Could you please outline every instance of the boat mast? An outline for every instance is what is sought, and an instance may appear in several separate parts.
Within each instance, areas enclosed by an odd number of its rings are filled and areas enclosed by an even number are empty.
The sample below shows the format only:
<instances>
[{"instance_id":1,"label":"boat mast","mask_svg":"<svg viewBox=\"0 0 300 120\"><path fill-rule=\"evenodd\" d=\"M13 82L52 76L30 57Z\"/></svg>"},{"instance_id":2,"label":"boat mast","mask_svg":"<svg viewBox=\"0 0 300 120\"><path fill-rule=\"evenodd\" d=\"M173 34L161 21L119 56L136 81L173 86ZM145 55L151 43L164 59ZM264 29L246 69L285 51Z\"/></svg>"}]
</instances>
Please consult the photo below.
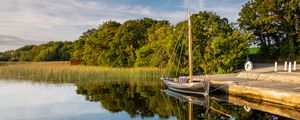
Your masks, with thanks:
<instances>
[{"instance_id":1,"label":"boat mast","mask_svg":"<svg viewBox=\"0 0 300 120\"><path fill-rule=\"evenodd\" d=\"M188 12L188 39L189 43L188 41L189 49L189 82L191 83L193 79L193 67L192 63L193 65L192 60L192 34L191 27L190 12L190 7L189 5Z\"/></svg>"},{"instance_id":2,"label":"boat mast","mask_svg":"<svg viewBox=\"0 0 300 120\"><path fill-rule=\"evenodd\" d=\"M191 120L193 120L193 105L190 101L189 104L189 115L188 119Z\"/></svg>"}]
</instances>

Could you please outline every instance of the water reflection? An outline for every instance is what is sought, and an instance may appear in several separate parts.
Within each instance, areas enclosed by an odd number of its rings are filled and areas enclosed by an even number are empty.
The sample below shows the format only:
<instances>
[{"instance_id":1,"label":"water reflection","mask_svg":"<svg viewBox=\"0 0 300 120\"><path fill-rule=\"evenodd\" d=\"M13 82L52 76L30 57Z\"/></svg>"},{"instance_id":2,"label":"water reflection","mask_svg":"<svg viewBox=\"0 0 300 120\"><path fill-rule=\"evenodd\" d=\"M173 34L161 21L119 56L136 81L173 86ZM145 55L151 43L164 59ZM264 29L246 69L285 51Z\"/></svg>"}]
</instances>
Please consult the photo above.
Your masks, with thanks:
<instances>
[{"instance_id":1,"label":"water reflection","mask_svg":"<svg viewBox=\"0 0 300 120\"><path fill-rule=\"evenodd\" d=\"M102 107L114 113L125 111L132 117L138 116L145 117L151 117L157 114L161 118L168 118L172 113L172 106L168 106L169 104L161 94L161 92L157 92L161 89L151 86L145 86L131 85L124 83L111 83L95 82L91 83L93 84L89 83L81 84L77 85L77 94L81 94L86 96L86 100L96 102L94 101L99 101Z\"/></svg>"},{"instance_id":2,"label":"water reflection","mask_svg":"<svg viewBox=\"0 0 300 120\"><path fill-rule=\"evenodd\" d=\"M153 86L135 85L115 83L110 83L92 82L94 83L78 84L77 87L77 93L85 96L87 100L95 102L96 101L100 103L102 107L108 110L113 113L121 112L122 111L126 111L131 117L140 116L143 118L148 118L157 115L161 118L167 119L170 117L175 117L182 120L193 119L238 119L236 120L245 119L288 119L283 117L275 115L273 112L267 113L268 112L263 112L253 109L251 111L245 110L244 105L239 102L237 105L228 102L238 102L236 101L231 101L236 97L220 95L211 95L210 97L196 96L187 95L181 94L167 90L162 91L163 88ZM293 118L298 116L294 116Z\"/></svg>"},{"instance_id":3,"label":"water reflection","mask_svg":"<svg viewBox=\"0 0 300 120\"><path fill-rule=\"evenodd\" d=\"M176 119L185 120L192 119L196 120L201 119L234 119L238 120L251 119L287 119L289 118L300 119L300 114L299 110L287 107L259 101L253 101L223 94L212 94L208 97L187 95L178 93L168 90L157 81L152 81L136 83L126 82L112 82L90 81L80 82L73 84L59 84L61 83L50 84L46 82L27 82L11 81L7 82L0 81L0 119L49 119L53 120L58 119L76 119L80 120L107 119Z\"/></svg>"}]
</instances>

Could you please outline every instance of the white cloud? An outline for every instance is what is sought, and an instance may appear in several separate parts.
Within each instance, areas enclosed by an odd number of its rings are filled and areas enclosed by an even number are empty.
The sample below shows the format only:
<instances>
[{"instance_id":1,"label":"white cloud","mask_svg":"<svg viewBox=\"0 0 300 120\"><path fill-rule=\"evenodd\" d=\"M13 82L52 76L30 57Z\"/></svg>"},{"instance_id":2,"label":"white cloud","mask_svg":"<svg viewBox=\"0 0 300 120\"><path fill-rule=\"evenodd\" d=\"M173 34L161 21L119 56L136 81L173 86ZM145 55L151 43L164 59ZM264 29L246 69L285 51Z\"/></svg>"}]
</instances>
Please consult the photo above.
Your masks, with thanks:
<instances>
[{"instance_id":1,"label":"white cloud","mask_svg":"<svg viewBox=\"0 0 300 120\"><path fill-rule=\"evenodd\" d=\"M11 36L3 35L0 34L0 51L12 50L23 46L26 45L34 45L43 43L42 41L38 41L28 40L21 38Z\"/></svg>"},{"instance_id":2,"label":"white cloud","mask_svg":"<svg viewBox=\"0 0 300 120\"><path fill-rule=\"evenodd\" d=\"M0 5L0 31L2 34L21 37L26 39L39 40L73 40L77 38L84 31L90 27L95 27L107 20L115 20L119 22L122 22L128 19L133 19L138 17L136 16L146 16L153 17L154 13L150 10L150 7L138 6L123 5L113 4L109 4L103 1L91 1L69 0L52 0L44 1L34 0L28 1L10 0L9 2L0 0L1 4Z\"/></svg>"},{"instance_id":3,"label":"white cloud","mask_svg":"<svg viewBox=\"0 0 300 120\"><path fill-rule=\"evenodd\" d=\"M188 1L187 0L181 1L182 0L167 1L163 4L154 3L158 2L162 3L162 1L153 1L153 4L140 4L146 1L137 1L132 0L130 1L114 0L110 1L100 0L8 0L0 0L0 34L17 37L30 40L46 41L55 40L75 40L85 31L90 28L98 26L105 21L111 20L115 20L119 22L123 22L129 19L133 19L145 17L156 19L164 19L168 20L172 23L176 23L186 18L186 9ZM211 10L215 11L223 17L229 17L231 21L236 18L241 5L240 3L232 2L228 3L223 0L213 0L209 1L201 0L190 0L194 12L201 10ZM227 0L228 1L234 1L232 0Z\"/></svg>"},{"instance_id":4,"label":"white cloud","mask_svg":"<svg viewBox=\"0 0 300 120\"><path fill-rule=\"evenodd\" d=\"M229 19L229 21L235 22L238 17L238 14L243 4L248 0L184 0L182 6L183 8L187 8L190 4L192 10L195 12L196 11L212 11L216 13L216 14L222 16L220 17L225 17ZM192 4L189 3L194 3Z\"/></svg>"}]
</instances>

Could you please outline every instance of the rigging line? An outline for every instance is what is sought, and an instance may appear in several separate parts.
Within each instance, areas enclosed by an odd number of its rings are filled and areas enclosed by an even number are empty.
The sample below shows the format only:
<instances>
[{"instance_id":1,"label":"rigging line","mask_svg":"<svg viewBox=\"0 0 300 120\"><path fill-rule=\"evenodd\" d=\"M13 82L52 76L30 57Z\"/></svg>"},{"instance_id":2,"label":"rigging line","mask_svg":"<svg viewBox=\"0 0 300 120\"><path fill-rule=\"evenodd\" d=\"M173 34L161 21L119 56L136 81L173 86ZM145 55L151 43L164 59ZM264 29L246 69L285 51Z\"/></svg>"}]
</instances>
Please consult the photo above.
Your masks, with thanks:
<instances>
[{"instance_id":1,"label":"rigging line","mask_svg":"<svg viewBox=\"0 0 300 120\"><path fill-rule=\"evenodd\" d=\"M178 73L179 67L178 66L179 66L182 54L184 44L183 43L181 46L180 57L179 56L178 62L179 60L177 67L176 73L175 76L176 74L176 78ZM178 43L181 43L179 41L183 42L184 43L185 38L186 39L182 30L181 32L180 36L181 35L179 40L178 38ZM176 49L176 53L173 54L177 55L177 50L179 49ZM176 48L180 47L179 45L176 45ZM176 55L174 58L174 62L176 57ZM182 28L184 27L183 25Z\"/></svg>"},{"instance_id":2,"label":"rigging line","mask_svg":"<svg viewBox=\"0 0 300 120\"><path fill-rule=\"evenodd\" d=\"M177 42L179 41L176 41L175 46L173 50L173 54L172 52L170 59L167 64L166 68L163 74L163 76L164 76L169 66L170 62L172 59L174 55L176 46L177 46ZM166 75L169 76L169 75L170 74ZM172 67L172 66L171 65L171 67Z\"/></svg>"},{"instance_id":3,"label":"rigging line","mask_svg":"<svg viewBox=\"0 0 300 120\"><path fill-rule=\"evenodd\" d=\"M159 51L156 53L158 55L155 55L159 57L157 58L161 61L160 62L159 66L161 70L163 70L165 71L163 72L167 71L165 70L164 69L168 66L164 66L166 65L165 62L165 58L167 58L167 52L162 48L164 47L160 47ZM164 73L163 74L161 77L164 76L165 73ZM162 54L159 54L160 53Z\"/></svg>"},{"instance_id":4,"label":"rigging line","mask_svg":"<svg viewBox=\"0 0 300 120\"><path fill-rule=\"evenodd\" d=\"M162 54L158 55L158 52L159 54L162 49L162 47L159 47L158 51L156 52L154 56L160 58L161 58ZM161 64L161 61L160 62Z\"/></svg>"},{"instance_id":5,"label":"rigging line","mask_svg":"<svg viewBox=\"0 0 300 120\"><path fill-rule=\"evenodd\" d=\"M206 92L209 97L210 85L210 79L208 75L206 73L205 78L206 83L207 81L207 85Z\"/></svg>"},{"instance_id":6,"label":"rigging line","mask_svg":"<svg viewBox=\"0 0 300 120\"><path fill-rule=\"evenodd\" d=\"M158 66L161 70L163 67L163 62L162 57L163 59L163 54L158 55L158 52L159 54L162 50L162 48L161 46L155 56L159 56L158 57L160 60L160 64L157 64L160 66Z\"/></svg>"},{"instance_id":7,"label":"rigging line","mask_svg":"<svg viewBox=\"0 0 300 120\"><path fill-rule=\"evenodd\" d=\"M175 50L180 39L177 39L176 43L175 44L175 48L174 46L173 53L171 55L170 60L169 60L166 68L163 74L163 76L164 76L166 72L169 65L170 64L172 63L170 62L175 55ZM181 31L181 33L179 37L180 38L182 38L183 35ZM169 76L170 72L169 72L167 76ZM171 67L170 70L172 67L171 65ZM182 27L183 29L183 26Z\"/></svg>"},{"instance_id":8,"label":"rigging line","mask_svg":"<svg viewBox=\"0 0 300 120\"><path fill-rule=\"evenodd\" d=\"M180 65L179 67L181 60L183 48L184 45L182 44L181 48L180 55L178 62L176 73L176 77L178 73L178 72ZM183 40L182 43L184 42Z\"/></svg>"},{"instance_id":9,"label":"rigging line","mask_svg":"<svg viewBox=\"0 0 300 120\"><path fill-rule=\"evenodd\" d=\"M216 109L212 107L208 107L214 111L219 113L228 117L230 117L232 116L226 113Z\"/></svg>"},{"instance_id":10,"label":"rigging line","mask_svg":"<svg viewBox=\"0 0 300 120\"><path fill-rule=\"evenodd\" d=\"M210 92L210 93L220 89L225 87L229 85L230 84L226 84L224 85L223 85L208 92Z\"/></svg>"},{"instance_id":11,"label":"rigging line","mask_svg":"<svg viewBox=\"0 0 300 120\"><path fill-rule=\"evenodd\" d=\"M168 102L170 106L170 101L169 103L165 96L163 90L161 88L161 92L164 99L167 103L168 105ZM172 105L171 104L171 106L172 106ZM172 111L171 112L172 114Z\"/></svg>"},{"instance_id":12,"label":"rigging line","mask_svg":"<svg viewBox=\"0 0 300 120\"><path fill-rule=\"evenodd\" d=\"M164 72L162 76L163 77L164 77L167 70L169 64L172 63L169 61L173 59L172 58L175 53L175 49L178 43L178 42L180 39L179 40L178 38L182 38L183 34L184 36L183 31L181 31L179 36L178 37L177 40L178 39L177 41L173 50L173 54L171 55L170 59L167 64L167 67L166 67ZM180 30L184 28L184 25L182 25ZM188 19L188 17L187 15L185 19ZM170 72L169 72L167 76L169 76ZM172 67L171 65L171 67L170 70ZM187 25L187 27L188 27L188 26ZM175 32L174 31L174 33L175 33Z\"/></svg>"},{"instance_id":13,"label":"rigging line","mask_svg":"<svg viewBox=\"0 0 300 120\"><path fill-rule=\"evenodd\" d=\"M210 106L209 101L210 101L209 98L210 100L209 94L205 97L207 97L205 100L206 104L204 104L205 106L204 105L205 109L206 107L205 114L209 114L209 104Z\"/></svg>"},{"instance_id":14,"label":"rigging line","mask_svg":"<svg viewBox=\"0 0 300 120\"><path fill-rule=\"evenodd\" d=\"M228 104L221 104L224 105L230 105L232 103L229 103L229 101L224 100L216 98L217 97L212 97L212 99L223 102L226 102ZM234 115L235 113L236 112L232 113ZM225 111L227 110L222 109ZM232 115L229 116L232 117ZM217 102L216 104L218 105ZM233 116L233 117L234 117L235 116Z\"/></svg>"},{"instance_id":15,"label":"rigging line","mask_svg":"<svg viewBox=\"0 0 300 120\"><path fill-rule=\"evenodd\" d=\"M174 64L176 63L174 62L176 58L177 48L177 46L178 42L174 48L174 51L173 56L174 54L173 60L174 58L173 62L170 63L173 63L170 65L170 70L174 67L176 67L172 65L173 64ZM171 70L168 74L168 76L170 76ZM178 41L179 41L179 40L178 39Z\"/></svg>"},{"instance_id":16,"label":"rigging line","mask_svg":"<svg viewBox=\"0 0 300 120\"><path fill-rule=\"evenodd\" d=\"M182 118L179 106L178 101L180 101L176 99L175 98L176 106L180 119Z\"/></svg>"},{"instance_id":17,"label":"rigging line","mask_svg":"<svg viewBox=\"0 0 300 120\"><path fill-rule=\"evenodd\" d=\"M218 104L217 102L213 101L214 103L222 109L222 111L226 111L223 107ZM225 113L226 116L226 113L224 112L222 113ZM227 114L227 115L228 115L229 114ZM230 118L230 115L229 116Z\"/></svg>"},{"instance_id":18,"label":"rigging line","mask_svg":"<svg viewBox=\"0 0 300 120\"><path fill-rule=\"evenodd\" d=\"M180 55L177 66L176 75L177 77L180 65L182 65L183 68L183 66L184 65L180 64L183 51L184 41L185 43L184 39L185 41L186 37L183 37L182 44L180 52ZM186 26L186 29L189 29L189 26ZM182 26L182 28L183 28L183 27Z\"/></svg>"}]
</instances>

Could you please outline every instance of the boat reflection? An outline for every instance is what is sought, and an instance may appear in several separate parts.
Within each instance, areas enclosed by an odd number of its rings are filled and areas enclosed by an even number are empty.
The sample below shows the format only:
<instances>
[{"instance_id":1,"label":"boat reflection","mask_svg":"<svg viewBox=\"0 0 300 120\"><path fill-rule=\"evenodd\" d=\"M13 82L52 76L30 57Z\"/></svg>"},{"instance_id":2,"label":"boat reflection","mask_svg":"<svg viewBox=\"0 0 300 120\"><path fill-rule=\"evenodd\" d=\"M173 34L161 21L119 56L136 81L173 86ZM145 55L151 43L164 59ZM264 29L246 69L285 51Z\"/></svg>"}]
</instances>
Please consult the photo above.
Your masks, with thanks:
<instances>
[{"instance_id":1,"label":"boat reflection","mask_svg":"<svg viewBox=\"0 0 300 120\"><path fill-rule=\"evenodd\" d=\"M163 90L163 92L170 96L171 96L177 99L182 101L183 102L188 102L193 104L202 105L203 105L208 102L207 96L199 95L184 94L172 91L173 90L165 89L167 90Z\"/></svg>"},{"instance_id":2,"label":"boat reflection","mask_svg":"<svg viewBox=\"0 0 300 120\"><path fill-rule=\"evenodd\" d=\"M290 107L276 104L262 101L257 101L250 99L243 98L235 96L223 94L213 94L209 96L194 96L196 95L178 93L167 89L163 91L168 95L173 97L181 101L189 103L189 105L191 104L203 106L210 112L207 113L207 117L208 119L210 115L216 116L216 113L221 115L225 118L230 119L234 119L239 118L237 119L246 118L251 118L252 115L256 114L260 111L262 111L271 114L266 116L269 116L267 117L263 115L257 115L258 119L292 119L300 119L300 110ZM235 106L236 111L232 111L229 106ZM220 109L215 108L217 105ZM189 116L190 119L194 116ZM188 110L190 111L188 112L192 111L194 110Z\"/></svg>"},{"instance_id":3,"label":"boat reflection","mask_svg":"<svg viewBox=\"0 0 300 120\"><path fill-rule=\"evenodd\" d=\"M175 98L183 102L187 102L189 106L188 109L189 114L188 119L191 120L193 119L193 104L203 106L206 110L207 111L203 114L208 117L206 117L208 120L210 113L208 112L212 111L221 115L228 119L233 120L235 120L235 117L223 111L217 109L211 106L210 106L209 102L210 98L209 95L203 96L203 95L185 94L172 91L173 90L165 89L167 90L163 90L166 94Z\"/></svg>"}]
</instances>

